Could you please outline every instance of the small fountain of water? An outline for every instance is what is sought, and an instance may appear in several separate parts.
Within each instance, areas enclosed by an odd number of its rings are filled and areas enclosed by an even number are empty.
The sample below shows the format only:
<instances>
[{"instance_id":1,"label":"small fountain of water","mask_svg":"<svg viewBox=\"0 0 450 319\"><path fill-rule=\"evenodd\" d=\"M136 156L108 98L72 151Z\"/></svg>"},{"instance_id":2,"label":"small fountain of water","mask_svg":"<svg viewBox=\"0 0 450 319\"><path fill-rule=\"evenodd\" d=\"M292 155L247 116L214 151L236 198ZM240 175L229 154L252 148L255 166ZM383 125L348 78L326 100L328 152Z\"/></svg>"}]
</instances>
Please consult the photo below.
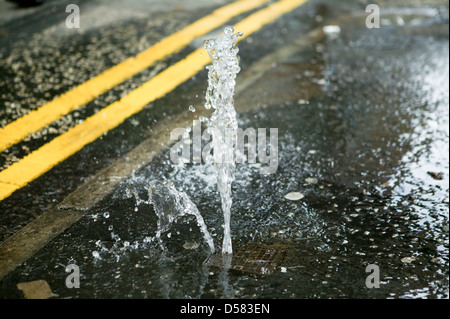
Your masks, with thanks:
<instances>
[{"instance_id":1,"label":"small fountain of water","mask_svg":"<svg viewBox=\"0 0 450 319\"><path fill-rule=\"evenodd\" d=\"M148 200L144 200L139 197L138 193L127 190L127 197L136 197L136 207L143 203L152 206L158 218L155 237L146 237L143 244L157 242L163 251L166 249L162 239L164 234L183 216L190 215L194 216L205 241L209 248L210 256L203 262L202 267L214 267L222 269L223 279L225 290L228 270L234 270L265 275L273 273L282 261L288 249L286 245L267 245L255 243L242 243L233 251L230 226L232 199L232 184L235 178L235 159L237 144L237 133L238 127L233 100L237 73L240 71L238 54L238 49L235 45L238 38L243 33L234 33L233 27L229 27L224 30L224 35L207 41L204 45L213 63L208 68L208 87L206 93L206 108L214 110L210 118L200 121L207 123L207 130L212 139L214 167L217 178L217 187L220 197L224 220L224 230L222 250L222 254L215 254L215 247L213 239L207 228L206 224L198 209L185 192L177 190L172 182L153 181L148 188ZM120 239L112 232L112 238L115 242L112 251L129 248L130 244L120 247ZM107 250L102 244L97 243L102 252ZM100 253L96 250L93 257L100 258ZM195 113L195 108L191 105L188 110ZM191 129L189 128L184 137L188 137ZM134 243L136 247L142 243ZM170 232L167 237L170 238Z\"/></svg>"},{"instance_id":2,"label":"small fountain of water","mask_svg":"<svg viewBox=\"0 0 450 319\"><path fill-rule=\"evenodd\" d=\"M214 158L217 176L217 185L221 198L222 207L224 218L224 234L222 250L222 254L232 254L232 246L230 224L232 199L231 196L231 186L234 179L235 163L234 159L238 126L234 106L234 92L236 75L240 71L238 54L238 48L234 45L237 39L243 33L234 33L233 27L227 27L224 31L224 35L211 40L205 41L205 47L212 61L212 65L208 66L208 88L206 94L206 109L213 108L214 111L208 122L208 130L213 139L212 145L214 150Z\"/></svg>"},{"instance_id":3,"label":"small fountain of water","mask_svg":"<svg viewBox=\"0 0 450 319\"><path fill-rule=\"evenodd\" d=\"M238 54L238 48L234 45L237 39L243 33L234 33L232 26L224 29L224 35L204 42L204 46L212 60L212 65L208 66L208 87L206 93L206 109L215 109L208 121L208 132L212 137L212 145L214 152L214 160L217 177L217 187L220 195L224 219L224 233L222 251L222 255L233 255L230 225L232 200L231 195L231 186L235 176L235 152L238 126L233 101L236 75L240 71ZM153 205L158 218L158 228L156 237L162 248L161 234L168 230L177 217L189 214L194 215L212 254L215 250L213 240L208 231L205 223L197 207L191 201L186 193L177 191L173 184L158 186L154 184L149 189L149 199L146 203ZM189 110L195 113L195 108L190 105ZM138 203L144 202L138 199Z\"/></svg>"},{"instance_id":4,"label":"small fountain of water","mask_svg":"<svg viewBox=\"0 0 450 319\"><path fill-rule=\"evenodd\" d=\"M232 26L224 29L224 35L210 40L205 41L204 45L212 61L212 65L208 66L208 87L206 93L206 109L215 109L208 121L207 131L212 137L212 145L214 152L214 161L217 177L217 187L220 195L224 219L224 233L222 251L222 255L232 255L233 251L232 247L230 223L232 202L231 193L231 186L235 176L235 152L238 126L233 102L236 75L240 71L238 54L238 49L235 45L238 38L243 33L234 33ZM198 209L185 192L178 192L173 184L161 185L153 184L149 189L149 201L142 201L137 196L138 204L143 202L153 205L158 218L158 228L156 237L162 248L161 234L168 230L177 217L189 214L194 215L212 254L215 250L213 240L208 231L205 223ZM195 108L191 105L188 110L195 113Z\"/></svg>"}]
</instances>

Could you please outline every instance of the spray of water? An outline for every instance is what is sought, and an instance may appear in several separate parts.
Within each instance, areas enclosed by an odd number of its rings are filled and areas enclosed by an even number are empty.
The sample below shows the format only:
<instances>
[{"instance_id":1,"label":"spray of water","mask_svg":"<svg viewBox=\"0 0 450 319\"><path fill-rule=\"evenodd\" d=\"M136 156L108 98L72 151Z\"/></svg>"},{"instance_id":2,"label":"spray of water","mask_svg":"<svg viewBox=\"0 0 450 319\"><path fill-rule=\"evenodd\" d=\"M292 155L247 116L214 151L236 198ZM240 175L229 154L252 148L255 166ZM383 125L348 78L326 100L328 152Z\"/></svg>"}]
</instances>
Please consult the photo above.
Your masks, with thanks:
<instances>
[{"instance_id":1,"label":"spray of water","mask_svg":"<svg viewBox=\"0 0 450 319\"><path fill-rule=\"evenodd\" d=\"M208 230L203 218L200 213L196 205L193 203L185 192L178 191L171 182L162 185L156 184L149 187L149 204L152 204L158 217L158 228L156 236L157 239L163 247L161 240L161 234L169 229L174 221L179 217L186 215L193 215L196 219L197 224L202 232L204 238L210 249L211 254L215 251L213 239Z\"/></svg>"},{"instance_id":2,"label":"spray of water","mask_svg":"<svg viewBox=\"0 0 450 319\"><path fill-rule=\"evenodd\" d=\"M208 110L213 107L214 111L208 122L208 130L213 138L212 144L214 151L214 155L217 177L217 185L220 196L224 218L224 234L222 250L222 254L232 254L232 246L230 224L232 200L231 193L231 186L234 179L235 167L234 155L235 153L237 130L238 127L234 105L234 95L236 74L240 71L238 54L238 49L235 45L238 38L243 33L234 33L233 27L227 27L224 31L224 35L210 40L205 41L204 47L207 51L212 62L212 65L208 66L208 87L206 93L206 102L205 106Z\"/></svg>"},{"instance_id":3,"label":"spray of water","mask_svg":"<svg viewBox=\"0 0 450 319\"><path fill-rule=\"evenodd\" d=\"M208 66L208 84L205 108L214 110L208 122L208 131L213 138L212 142L217 180L217 187L220 195L224 219L224 234L222 250L222 255L232 255L232 246L230 225L232 201L231 194L231 186L235 176L235 153L237 138L237 130L238 126L233 102L236 75L240 71L238 54L238 49L235 45L238 38L243 33L234 33L233 27L226 27L223 35L205 42L205 47L212 61L212 65ZM187 215L194 216L211 253L215 252L214 242L198 209L186 193L177 190L172 182L164 183L158 181L151 183L147 189L149 193L149 200L140 199L137 193L132 194L130 190L127 190L127 197L136 197L136 205L145 204L152 205L158 218L156 235L145 239L145 244L157 240L163 250L165 249L161 236L170 229L179 217ZM99 241L96 245L102 250L93 252L94 257L101 259L100 252L121 250L121 239L115 234L111 233L116 243L110 251ZM127 249L130 245L127 241L122 249ZM137 247L139 243L135 243L133 247ZM191 112L196 108L190 107Z\"/></svg>"}]
</instances>

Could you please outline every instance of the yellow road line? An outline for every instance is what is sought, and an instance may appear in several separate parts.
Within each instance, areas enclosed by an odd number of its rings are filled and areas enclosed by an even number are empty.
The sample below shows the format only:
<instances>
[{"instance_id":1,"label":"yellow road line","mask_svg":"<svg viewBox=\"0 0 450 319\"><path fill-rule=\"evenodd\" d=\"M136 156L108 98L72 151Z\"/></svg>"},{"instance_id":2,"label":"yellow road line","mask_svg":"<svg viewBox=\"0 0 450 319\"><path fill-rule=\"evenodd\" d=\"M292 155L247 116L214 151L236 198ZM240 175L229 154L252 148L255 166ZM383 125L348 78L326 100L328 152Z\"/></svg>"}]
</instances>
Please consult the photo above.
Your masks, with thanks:
<instances>
[{"instance_id":1,"label":"yellow road line","mask_svg":"<svg viewBox=\"0 0 450 319\"><path fill-rule=\"evenodd\" d=\"M210 61L206 51L202 48L195 51L182 60L163 71L141 86L131 92L120 100L111 104L68 131L23 158L6 169L0 172L0 200L2 200L52 168L104 134L119 125L127 118L143 109L146 105L168 93L203 69ZM248 36L279 17L306 2L308 0L282 0L251 15L234 26L236 30L244 33L243 38Z\"/></svg>"},{"instance_id":2,"label":"yellow road line","mask_svg":"<svg viewBox=\"0 0 450 319\"><path fill-rule=\"evenodd\" d=\"M62 116L88 103L100 95L129 78L153 65L157 61L179 51L194 39L222 25L232 18L238 15L256 8L270 0L240 0L215 10L210 14L200 19L183 29L167 37L134 57L129 58L47 103L37 109L10 123L0 130L0 152L19 142L32 133L48 125Z\"/></svg>"}]
</instances>

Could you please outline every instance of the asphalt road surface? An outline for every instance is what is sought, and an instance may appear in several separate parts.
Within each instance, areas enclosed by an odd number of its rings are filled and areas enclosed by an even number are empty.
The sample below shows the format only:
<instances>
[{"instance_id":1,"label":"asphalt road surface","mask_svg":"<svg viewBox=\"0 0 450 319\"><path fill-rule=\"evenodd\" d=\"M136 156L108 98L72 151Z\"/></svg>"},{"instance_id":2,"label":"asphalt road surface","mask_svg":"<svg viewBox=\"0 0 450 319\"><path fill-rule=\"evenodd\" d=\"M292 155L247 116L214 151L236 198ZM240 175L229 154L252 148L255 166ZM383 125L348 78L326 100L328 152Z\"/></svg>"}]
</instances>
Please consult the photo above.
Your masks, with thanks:
<instances>
[{"instance_id":1,"label":"asphalt road surface","mask_svg":"<svg viewBox=\"0 0 450 319\"><path fill-rule=\"evenodd\" d=\"M53 291L45 297L87 298L448 298L449 99L448 1L349 1L314 0L166 1L72 1L49 0L35 6L23 6L0 0L0 297L29 298L20 284L44 279ZM238 45L241 70L237 78L235 103L240 128L278 128L278 171L268 176L259 175L260 164L238 166L233 189L232 237L237 246L250 242L265 245L280 243L286 253L272 276L260 276L245 272L200 268L207 255L200 231L190 218L180 220L162 235L167 251L153 241L157 220L151 205L137 205L134 193L147 197L145 188L152 181L170 181L188 194L199 209L219 248L223 222L212 168L207 165L174 165L169 161L170 133L174 128L192 126L192 121L210 113L204 107L209 59L202 46L204 40L219 35L227 24L244 34ZM64 282L68 264L80 266L82 288L70 290ZM368 288L366 266L375 264L381 272L378 288ZM380 9L379 20L368 20L370 3Z\"/></svg>"}]
</instances>

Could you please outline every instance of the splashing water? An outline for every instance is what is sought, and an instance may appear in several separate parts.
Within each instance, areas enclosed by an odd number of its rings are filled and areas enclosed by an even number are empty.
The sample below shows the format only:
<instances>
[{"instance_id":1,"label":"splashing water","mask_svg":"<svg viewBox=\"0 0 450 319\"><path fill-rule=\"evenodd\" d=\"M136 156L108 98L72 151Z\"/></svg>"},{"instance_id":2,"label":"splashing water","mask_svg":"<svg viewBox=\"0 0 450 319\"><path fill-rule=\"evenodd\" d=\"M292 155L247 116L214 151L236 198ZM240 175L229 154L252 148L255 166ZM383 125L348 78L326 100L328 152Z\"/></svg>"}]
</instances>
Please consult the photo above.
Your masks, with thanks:
<instances>
[{"instance_id":1,"label":"splashing water","mask_svg":"<svg viewBox=\"0 0 450 319\"><path fill-rule=\"evenodd\" d=\"M206 93L206 102L205 106L208 110L213 107L214 111L208 123L208 131L213 137L212 145L214 150L214 158L217 176L217 185L221 200L224 219L224 234L222 250L222 254L232 254L232 247L230 225L232 199L231 196L231 185L234 179L235 165L234 156L235 152L237 127L238 128L233 98L234 94L236 74L240 71L238 54L238 48L234 45L238 38L243 33L234 33L233 27L227 27L224 31L224 35L210 40L205 41L204 47L207 51L212 62L212 65L208 66L208 87Z\"/></svg>"},{"instance_id":2,"label":"splashing water","mask_svg":"<svg viewBox=\"0 0 450 319\"><path fill-rule=\"evenodd\" d=\"M201 231L205 240L209 247L211 253L215 252L214 242L200 213L196 205L193 203L185 192L181 192L176 189L173 183L170 182L163 184L159 182L155 182L148 187L149 196L149 200L147 201L140 199L138 195L134 193L138 206L142 203L153 205L156 214L158 218L156 238L164 251L164 246L161 239L162 233L168 231L172 225L179 217L187 215L193 215L196 219L197 224Z\"/></svg>"},{"instance_id":3,"label":"splashing water","mask_svg":"<svg viewBox=\"0 0 450 319\"><path fill-rule=\"evenodd\" d=\"M210 254L214 254L215 250L213 239L208 230L203 218L200 213L196 205L191 201L186 193L178 191L172 182L158 181L151 182L149 186L145 187L148 192L148 200L141 199L138 193L126 188L126 196L129 198L135 197L136 201L135 211L138 211L138 207L142 204L152 205L155 213L158 218L156 232L154 236L146 236L143 240L139 240L131 242L122 240L119 235L115 233L113 225L109 225L108 229L111 233L111 239L107 245L101 240L97 240L95 244L98 250L92 251L92 256L97 260L102 260L104 255L108 254L116 258L117 262L127 251L148 247L154 243L158 243L163 251L166 249L162 239L162 235L170 230L171 227L182 217L188 215L194 216L199 229L203 236L205 242L209 247ZM106 219L110 217L109 212L106 212L101 216ZM92 216L95 222L99 217L97 214ZM166 236L170 238L170 232Z\"/></svg>"},{"instance_id":4,"label":"splashing water","mask_svg":"<svg viewBox=\"0 0 450 319\"><path fill-rule=\"evenodd\" d=\"M234 159L238 125L233 100L236 76L240 69L239 65L238 50L235 46L237 39L243 33L234 33L232 26L224 29L224 35L217 38L205 41L205 47L212 61L212 65L208 66L208 84L205 107L215 109L209 120L203 117L202 122L208 122L207 130L211 134L217 180L217 187L220 195L224 219L224 234L222 250L223 255L232 255L232 249L230 224L232 200L231 195L231 186L235 176L235 163ZM127 195L130 199L133 195L136 199L136 209L142 203L152 205L158 218L156 236L146 238L146 243L156 240L164 251L165 247L162 240L162 234L168 231L178 218L187 215L193 214L212 255L215 251L214 242L198 209L185 192L178 191L172 182L152 182L147 188L150 199L146 200L141 199L137 193L133 193L127 188ZM122 241L112 233L117 244ZM100 255L96 250L93 256L100 259ZM195 113L195 108L191 105L188 110ZM108 250L98 243L103 252ZM111 251L116 251L119 243Z\"/></svg>"},{"instance_id":5,"label":"splashing water","mask_svg":"<svg viewBox=\"0 0 450 319\"><path fill-rule=\"evenodd\" d=\"M207 244L209 247L212 254L215 250L213 240L199 211L195 204L190 199L186 193L178 191L172 183L168 183L167 185L159 186L154 186L150 188L150 201L154 206L155 211L158 216L158 229L157 238L160 239L160 234L168 228L177 217L189 214L194 216ZM164 208L167 204L175 206L173 210L169 211Z\"/></svg>"}]
</instances>

